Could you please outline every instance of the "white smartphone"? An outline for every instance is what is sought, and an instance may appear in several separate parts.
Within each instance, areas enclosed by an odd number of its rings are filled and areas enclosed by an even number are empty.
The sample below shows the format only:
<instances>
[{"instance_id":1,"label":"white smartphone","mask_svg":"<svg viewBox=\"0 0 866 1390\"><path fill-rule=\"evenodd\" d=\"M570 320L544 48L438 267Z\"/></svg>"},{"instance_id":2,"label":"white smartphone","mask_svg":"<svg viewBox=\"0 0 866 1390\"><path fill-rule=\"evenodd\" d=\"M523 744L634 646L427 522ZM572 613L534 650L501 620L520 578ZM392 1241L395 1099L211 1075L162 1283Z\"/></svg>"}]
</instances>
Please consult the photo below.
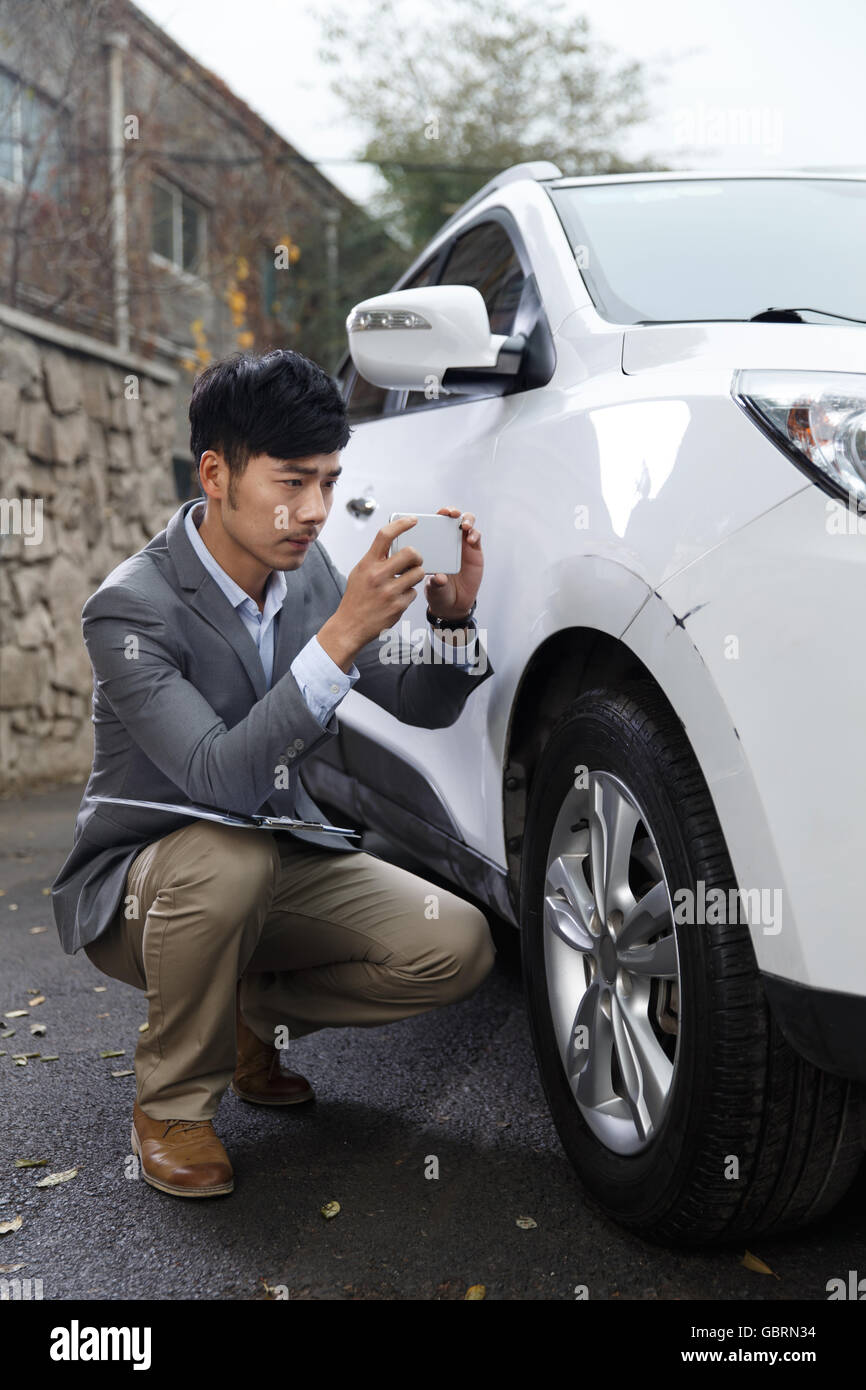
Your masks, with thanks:
<instances>
[{"instance_id":1,"label":"white smartphone","mask_svg":"<svg viewBox=\"0 0 866 1390\"><path fill-rule=\"evenodd\" d=\"M457 517L438 514L392 513L388 522L416 515L417 523L396 537L390 547L389 556L393 556L405 547L412 547L421 554L425 574L457 574L461 567L462 543L461 523L464 513Z\"/></svg>"}]
</instances>

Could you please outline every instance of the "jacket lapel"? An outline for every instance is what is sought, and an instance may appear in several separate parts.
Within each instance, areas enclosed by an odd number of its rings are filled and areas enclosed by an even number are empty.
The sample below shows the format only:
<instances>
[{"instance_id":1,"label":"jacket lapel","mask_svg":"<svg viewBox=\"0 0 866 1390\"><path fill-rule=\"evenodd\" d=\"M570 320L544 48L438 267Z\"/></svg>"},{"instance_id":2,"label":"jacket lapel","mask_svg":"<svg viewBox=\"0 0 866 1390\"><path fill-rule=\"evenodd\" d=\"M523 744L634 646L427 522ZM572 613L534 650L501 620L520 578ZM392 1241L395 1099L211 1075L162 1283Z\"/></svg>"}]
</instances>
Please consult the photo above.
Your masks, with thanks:
<instances>
[{"instance_id":1,"label":"jacket lapel","mask_svg":"<svg viewBox=\"0 0 866 1390\"><path fill-rule=\"evenodd\" d=\"M202 499L198 498L183 505L170 520L166 529L166 544L177 573L183 595L189 606L197 612L231 645L246 671L258 699L263 698L267 690L264 672L256 645L231 603L200 562L186 534L185 527L185 514Z\"/></svg>"},{"instance_id":2,"label":"jacket lapel","mask_svg":"<svg viewBox=\"0 0 866 1390\"><path fill-rule=\"evenodd\" d=\"M297 570L284 572L286 583L286 595L278 616L275 636L272 684L288 671L292 661L305 643L310 611L310 601L309 583L305 580L302 567Z\"/></svg>"}]
</instances>

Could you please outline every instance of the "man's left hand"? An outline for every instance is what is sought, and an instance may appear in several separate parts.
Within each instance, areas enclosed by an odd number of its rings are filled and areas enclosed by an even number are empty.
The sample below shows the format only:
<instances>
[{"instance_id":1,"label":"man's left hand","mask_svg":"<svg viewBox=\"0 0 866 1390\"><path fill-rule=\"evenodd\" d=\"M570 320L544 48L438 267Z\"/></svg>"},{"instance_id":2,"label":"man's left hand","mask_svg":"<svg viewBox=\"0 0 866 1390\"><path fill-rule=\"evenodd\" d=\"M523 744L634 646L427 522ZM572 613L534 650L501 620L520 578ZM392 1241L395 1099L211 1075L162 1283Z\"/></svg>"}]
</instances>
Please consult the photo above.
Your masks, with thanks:
<instances>
[{"instance_id":1,"label":"man's left hand","mask_svg":"<svg viewBox=\"0 0 866 1390\"><path fill-rule=\"evenodd\" d=\"M473 513L461 513L457 507L443 507L438 509L437 514L455 517L463 515L462 528L461 568L457 574L449 575L438 573L428 576L425 583L425 597L432 614L443 619L464 618L475 601L482 577L484 563L479 532L474 524L475 518Z\"/></svg>"}]
</instances>

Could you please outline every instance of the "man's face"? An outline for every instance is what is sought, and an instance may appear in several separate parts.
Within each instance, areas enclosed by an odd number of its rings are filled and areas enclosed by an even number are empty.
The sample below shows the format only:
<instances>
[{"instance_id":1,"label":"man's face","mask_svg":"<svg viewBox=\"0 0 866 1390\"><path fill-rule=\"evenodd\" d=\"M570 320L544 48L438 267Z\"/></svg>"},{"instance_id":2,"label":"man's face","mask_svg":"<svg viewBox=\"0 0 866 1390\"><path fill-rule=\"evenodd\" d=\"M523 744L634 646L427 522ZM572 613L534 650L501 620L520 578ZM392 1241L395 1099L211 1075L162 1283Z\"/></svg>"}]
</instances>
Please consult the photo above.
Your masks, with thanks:
<instances>
[{"instance_id":1,"label":"man's face","mask_svg":"<svg viewBox=\"0 0 866 1390\"><path fill-rule=\"evenodd\" d=\"M298 569L303 563L310 545L297 542L316 540L330 512L337 478L340 472L339 452L282 461L265 454L251 457L242 475L234 480L222 502L221 515L224 529L234 542L270 569L283 570Z\"/></svg>"}]
</instances>

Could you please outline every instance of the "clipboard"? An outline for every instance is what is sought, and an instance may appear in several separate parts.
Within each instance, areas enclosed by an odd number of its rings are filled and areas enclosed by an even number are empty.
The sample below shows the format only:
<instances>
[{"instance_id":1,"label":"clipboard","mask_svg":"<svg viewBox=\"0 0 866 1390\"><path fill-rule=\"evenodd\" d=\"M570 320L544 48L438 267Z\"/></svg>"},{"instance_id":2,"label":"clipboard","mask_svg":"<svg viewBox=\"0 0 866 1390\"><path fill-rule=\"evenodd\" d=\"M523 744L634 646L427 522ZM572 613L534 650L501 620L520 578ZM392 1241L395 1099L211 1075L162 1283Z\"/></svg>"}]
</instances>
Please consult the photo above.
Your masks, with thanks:
<instances>
[{"instance_id":1,"label":"clipboard","mask_svg":"<svg viewBox=\"0 0 866 1390\"><path fill-rule=\"evenodd\" d=\"M197 819L203 819L226 825L254 829L294 829L324 833L332 833L360 837L362 833L358 830L284 817L261 815L251 815L192 803L185 805L114 797L101 795L91 797L92 802L125 805L140 809L162 811Z\"/></svg>"}]
</instances>

